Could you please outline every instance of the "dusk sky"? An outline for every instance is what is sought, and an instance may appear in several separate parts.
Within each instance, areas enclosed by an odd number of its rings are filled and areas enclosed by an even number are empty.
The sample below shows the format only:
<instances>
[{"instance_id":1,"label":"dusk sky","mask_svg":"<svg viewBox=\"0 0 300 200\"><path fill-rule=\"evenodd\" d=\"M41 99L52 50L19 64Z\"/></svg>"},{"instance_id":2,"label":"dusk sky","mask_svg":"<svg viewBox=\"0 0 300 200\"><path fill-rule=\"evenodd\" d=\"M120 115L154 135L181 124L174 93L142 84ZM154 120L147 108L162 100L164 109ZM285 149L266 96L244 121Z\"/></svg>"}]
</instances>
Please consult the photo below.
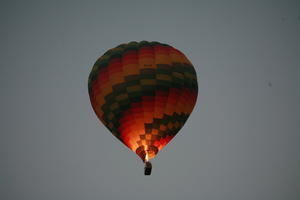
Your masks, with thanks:
<instances>
[{"instance_id":1,"label":"dusk sky","mask_svg":"<svg viewBox=\"0 0 300 200\"><path fill-rule=\"evenodd\" d=\"M300 1L162 1L8 1L1 0L0 5L0 88L1 94L0 113L0 200L104 200L108 199L179 200L300 200L300 11ZM198 101L188 121L175 138L152 160L153 168L151 176L143 176L144 165L140 158L112 135L98 120L90 104L87 85L88 77L94 63L105 51L122 43L141 40L156 41L169 44L183 52L193 64L197 72L199 88Z\"/></svg>"}]
</instances>

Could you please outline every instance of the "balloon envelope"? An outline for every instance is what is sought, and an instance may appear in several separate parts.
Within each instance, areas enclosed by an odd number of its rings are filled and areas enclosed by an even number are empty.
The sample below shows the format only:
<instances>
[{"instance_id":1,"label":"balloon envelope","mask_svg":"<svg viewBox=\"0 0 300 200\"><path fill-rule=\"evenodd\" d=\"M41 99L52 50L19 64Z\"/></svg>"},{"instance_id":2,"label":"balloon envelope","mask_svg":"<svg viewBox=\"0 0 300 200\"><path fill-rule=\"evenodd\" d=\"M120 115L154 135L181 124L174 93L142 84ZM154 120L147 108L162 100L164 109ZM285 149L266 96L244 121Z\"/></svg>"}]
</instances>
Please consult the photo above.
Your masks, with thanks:
<instances>
[{"instance_id":1,"label":"balloon envelope","mask_svg":"<svg viewBox=\"0 0 300 200\"><path fill-rule=\"evenodd\" d=\"M129 148L134 152L144 161L154 158L161 149L175 136L185 123L191 113L196 102L198 91L197 79L195 70L192 64L183 53L169 45L156 42L131 42L127 44L122 44L114 48L109 50L96 61L89 76L88 85L90 100L93 108L96 114L101 121L111 132L115 136Z\"/></svg>"}]
</instances>

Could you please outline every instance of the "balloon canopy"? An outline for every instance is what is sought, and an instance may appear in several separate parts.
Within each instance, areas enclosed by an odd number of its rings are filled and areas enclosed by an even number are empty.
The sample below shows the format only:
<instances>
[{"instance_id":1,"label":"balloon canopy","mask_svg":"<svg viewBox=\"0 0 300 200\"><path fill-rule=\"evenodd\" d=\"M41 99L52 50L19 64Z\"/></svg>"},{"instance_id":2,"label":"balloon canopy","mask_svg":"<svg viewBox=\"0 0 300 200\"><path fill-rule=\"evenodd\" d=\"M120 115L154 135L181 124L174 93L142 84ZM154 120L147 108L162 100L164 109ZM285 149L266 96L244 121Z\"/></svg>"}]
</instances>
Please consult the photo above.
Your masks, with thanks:
<instances>
[{"instance_id":1,"label":"balloon canopy","mask_svg":"<svg viewBox=\"0 0 300 200\"><path fill-rule=\"evenodd\" d=\"M142 41L123 44L109 50L96 61L89 76L88 85L90 100L93 108L96 114L101 121L111 132L116 137L129 148L134 152L145 162L155 157L160 150L175 136L185 123L191 113L196 102L198 91L197 79L195 70L192 64L183 53L169 45L156 42L152 42Z\"/></svg>"}]
</instances>

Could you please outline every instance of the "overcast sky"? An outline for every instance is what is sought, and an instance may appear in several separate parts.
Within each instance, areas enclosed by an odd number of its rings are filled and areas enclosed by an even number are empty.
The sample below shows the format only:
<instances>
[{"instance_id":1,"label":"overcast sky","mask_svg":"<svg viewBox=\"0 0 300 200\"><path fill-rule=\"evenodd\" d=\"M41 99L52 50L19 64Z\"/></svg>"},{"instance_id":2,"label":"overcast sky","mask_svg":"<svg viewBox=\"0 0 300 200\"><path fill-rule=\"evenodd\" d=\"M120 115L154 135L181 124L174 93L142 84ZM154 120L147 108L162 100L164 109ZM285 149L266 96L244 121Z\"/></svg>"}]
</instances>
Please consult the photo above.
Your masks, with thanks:
<instances>
[{"instance_id":1,"label":"overcast sky","mask_svg":"<svg viewBox=\"0 0 300 200\"><path fill-rule=\"evenodd\" d=\"M120 1L0 1L0 124L0 200L103 200L107 199L180 200L184 199L221 200L300 200L300 12L300 1L277 1ZM143 176L143 164L139 158L119 141L99 122L90 105L87 86L88 75L95 61L108 49L122 43L141 40L156 41L169 44L185 53L196 68L199 86L199 93L197 105L183 129L153 161L152 175L148 177Z\"/></svg>"}]
</instances>

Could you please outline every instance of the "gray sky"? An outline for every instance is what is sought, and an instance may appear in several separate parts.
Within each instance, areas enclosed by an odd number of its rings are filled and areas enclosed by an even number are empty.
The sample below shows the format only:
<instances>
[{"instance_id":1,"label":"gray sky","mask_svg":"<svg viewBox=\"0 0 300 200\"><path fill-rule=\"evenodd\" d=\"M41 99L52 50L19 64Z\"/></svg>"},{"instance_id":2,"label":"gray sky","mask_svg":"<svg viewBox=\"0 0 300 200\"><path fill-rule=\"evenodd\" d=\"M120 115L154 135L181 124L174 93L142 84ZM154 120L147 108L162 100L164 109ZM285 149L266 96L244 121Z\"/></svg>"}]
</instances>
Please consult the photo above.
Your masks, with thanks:
<instances>
[{"instance_id":1,"label":"gray sky","mask_svg":"<svg viewBox=\"0 0 300 200\"><path fill-rule=\"evenodd\" d=\"M136 199L151 200L155 199L174 200L178 199L233 200L300 200L300 10L300 1L139 1L135 2L93 1L6 1L0 2L0 87L1 91L0 174L0 199L11 200L53 200ZM138 157L112 136L106 128L99 122L90 105L87 87L87 79L93 63L108 49L133 40L157 41L167 43L184 52L194 65L198 74L199 92L198 101L193 113L182 130L172 141L153 161L153 174L149 177L143 176L143 164Z\"/></svg>"}]
</instances>

